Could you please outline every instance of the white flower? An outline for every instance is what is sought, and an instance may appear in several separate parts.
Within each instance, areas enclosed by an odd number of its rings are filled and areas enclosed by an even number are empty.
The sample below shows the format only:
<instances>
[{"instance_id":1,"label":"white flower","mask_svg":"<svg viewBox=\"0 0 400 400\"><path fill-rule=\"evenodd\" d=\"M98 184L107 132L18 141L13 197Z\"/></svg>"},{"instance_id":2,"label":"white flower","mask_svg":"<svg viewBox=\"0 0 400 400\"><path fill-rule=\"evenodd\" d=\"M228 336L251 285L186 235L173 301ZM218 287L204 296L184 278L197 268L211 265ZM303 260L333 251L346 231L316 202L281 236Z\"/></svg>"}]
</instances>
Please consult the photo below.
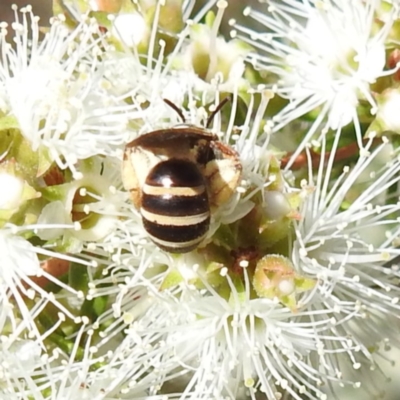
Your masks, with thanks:
<instances>
[{"instance_id":1,"label":"white flower","mask_svg":"<svg viewBox=\"0 0 400 400\"><path fill-rule=\"evenodd\" d=\"M193 72L193 85L196 90L206 92L210 89L210 83L213 85L217 84L221 92L233 92L239 88L245 91L249 86L246 81L242 79L245 69L244 58L250 52L250 48L244 42L234 39L230 41L226 41L223 37L218 35L218 31L225 11L228 5L227 1L221 0L216 3L218 11L216 16L210 14L205 23L197 24L190 23L186 29L188 36L183 42L182 50L178 52L174 51L170 58L173 62L174 67L178 69Z\"/></svg>"},{"instance_id":2,"label":"white flower","mask_svg":"<svg viewBox=\"0 0 400 400\"><path fill-rule=\"evenodd\" d=\"M74 165L77 161L97 154L116 154L118 146L127 140L126 126L129 120L142 116L141 112L134 114L134 106L129 106L120 98L112 96L109 90L112 83L104 79L104 69L101 58L102 50L107 44L95 23L81 23L71 32L58 20L54 19L43 41L39 42L39 33L38 18L32 15L30 6L21 10L22 20L16 10L15 15L16 22L12 24L15 35L15 50L7 41L7 25L2 23L0 40L1 56L0 79L2 112L16 119L16 126L20 129L22 134L32 145L33 151L43 147L48 151L50 157L62 168L68 167L75 173ZM131 88L125 88L126 94Z\"/></svg>"},{"instance_id":3,"label":"white flower","mask_svg":"<svg viewBox=\"0 0 400 400\"><path fill-rule=\"evenodd\" d=\"M385 71L385 59L386 39L393 24L398 15L398 6L393 3L384 23L379 27L375 22L375 14L385 3L377 0L359 0L351 1L343 0L322 2L317 0L302 2L286 0L280 2L269 1L265 13L246 9L245 14L253 18L265 27L266 32L260 33L238 26L237 29L248 35L248 42L260 51L250 58L256 67L277 76L277 82L273 86L279 95L288 100L288 104L272 118L276 125L272 128L276 132L288 123L315 109L321 110L316 122L320 124L327 117L327 128L337 129L358 120L357 109L360 100L365 100L370 104L372 114L376 113L376 103L372 95L371 85L380 77L393 73L395 71ZM357 138L361 145L361 137Z\"/></svg>"},{"instance_id":4,"label":"white flower","mask_svg":"<svg viewBox=\"0 0 400 400\"><path fill-rule=\"evenodd\" d=\"M0 229L0 309L9 310L2 319L8 319L7 325L10 325L12 332L18 331L16 322L18 318L22 318L26 327L37 337L41 337L30 311L26 305L24 296L31 297L35 297L35 292L24 287L24 283L30 280L29 277L38 275L41 272L40 265L34 246L23 238L15 235L8 229ZM8 292L12 295L18 307L19 315L9 306L10 302L8 298Z\"/></svg>"},{"instance_id":5,"label":"white flower","mask_svg":"<svg viewBox=\"0 0 400 400\"><path fill-rule=\"evenodd\" d=\"M83 297L82 293L67 285L54 277L51 271L47 271L39 260L38 254L50 257L57 257L69 263L73 262L85 266L93 266L94 260L87 261L67 254L59 254L46 247L33 246L30 242L22 237L23 233L30 229L35 230L41 227L33 225L21 228L14 226L6 226L0 230L0 327L0 331L10 335L10 344L27 330L28 337L36 339L40 344L45 337L58 328L66 318L72 321L80 322L80 318L66 306L61 298L66 296ZM44 334L40 332L38 318L49 303L59 310L58 321ZM40 279L55 283L61 288L65 289L65 294L59 298L54 293L46 291L41 285Z\"/></svg>"},{"instance_id":6,"label":"white flower","mask_svg":"<svg viewBox=\"0 0 400 400\"><path fill-rule=\"evenodd\" d=\"M357 109L360 99L375 106L369 85L384 72L384 50L396 7L390 8L377 32L373 20L381 3L357 0L352 5L340 0L325 3L285 0L282 5L271 3L272 16L251 15L275 29L270 51L276 58L258 55L259 66L278 75L277 94L292 101L277 117L275 127L265 120L266 108L274 94L269 90L244 92L239 78L244 67L238 53L216 35L226 1L218 1L219 12L210 31L199 29L197 38L188 39L190 21L176 36L165 35L164 1L140 0L137 11L150 11L151 27L138 24L135 37L118 16L103 30L94 21L77 14L74 29L66 29L61 20L54 20L42 43L38 43L38 25L28 6L22 12L22 21L14 24L17 42L15 51L6 43L3 31L0 73L0 107L7 120L0 118L0 131L11 123L50 165L38 174L36 165L23 169L24 181L42 195L33 202L18 202L22 188L17 183L2 202L16 207L0 228L0 397L15 399L181 399L328 399L336 394L335 384L359 386L363 376L366 392L375 392L369 371L378 365L374 357L382 354L381 342L397 344L400 308L399 270L396 266L400 231L400 151L384 141L363 139L363 149L342 173L339 166L341 128L326 136L327 129L358 121ZM179 256L157 248L142 225L141 214L130 201L130 194L122 188L121 167L125 145L139 136L160 129L170 128L182 122L208 128L220 138L211 145L225 149L233 159L236 150L242 168L219 171L225 178L241 176L229 201L212 211L209 233L196 250ZM322 112L293 154L280 161L278 134L271 143L269 131L303 122L296 118L320 107ZM193 51L193 44L210 55L203 86L192 68L174 70L174 61ZM233 94L231 103L214 115L210 125L207 118L220 103L226 88L214 75L225 71L224 79ZM316 132L323 139L304 151L304 169L290 171L305 144ZM172 0L168 3L185 21L194 1ZM111 31L129 45L141 42L144 30L149 42L123 53ZM13 141L3 149L1 164L10 163L14 156ZM356 124L354 129L360 141L365 129ZM214 62L227 62L222 72ZM255 44L262 48L266 34ZM28 30L32 35L32 44L27 44ZM24 160L14 158L19 169ZM94 2L100 12L105 4ZM344 26L344 34L332 34Z\"/></svg>"},{"instance_id":7,"label":"white flower","mask_svg":"<svg viewBox=\"0 0 400 400\"><path fill-rule=\"evenodd\" d=\"M52 201L44 206L38 218L37 225L44 227L38 230L38 236L44 240L51 240L64 235L64 240L68 237L73 237L82 242L87 241L96 241L108 235L116 227L118 216L118 206L125 202L126 196L115 190L120 184L120 165L115 159L104 157L93 157L88 160L80 162L77 166L83 176L79 179L57 185L49 186L44 196L48 193ZM71 228L66 229L67 225Z\"/></svg>"},{"instance_id":8,"label":"white flower","mask_svg":"<svg viewBox=\"0 0 400 400\"><path fill-rule=\"evenodd\" d=\"M149 355L141 362L150 362L154 368L153 377L161 389L154 388L151 394L181 393L178 398L208 399L239 398L255 398L256 393L262 392L269 398L279 398L280 393L289 393L296 399L301 399L296 392L310 395L314 389L321 397L322 392L308 384L306 378L300 376L305 369L318 378L318 370L311 367L307 355L315 345L316 337L324 329L323 325L315 326L312 321L314 312L302 312L296 315L283 308L274 300L250 298L251 289L247 273L244 269L244 287L239 293L229 276L225 278L231 292L228 298L220 295L208 285L206 279L200 278L207 289L199 290L185 285L170 292L158 293L156 280L125 292L125 297L131 299L123 305L126 323L131 324L126 330L127 336L118 352L125 352L127 359L141 348ZM220 276L225 277L227 270L223 269ZM186 268L196 268L188 262Z\"/></svg>"},{"instance_id":9,"label":"white flower","mask_svg":"<svg viewBox=\"0 0 400 400\"><path fill-rule=\"evenodd\" d=\"M333 149L325 164L321 163L316 175L308 181L302 183L304 200L301 212L302 218L295 226L296 237L293 244L292 261L299 272L317 280L315 289L305 305L307 309L316 311L312 318L314 325L323 328L320 335L315 336L315 350L318 354L318 362L325 373L319 377L324 381L340 379L361 387L368 392L374 393L375 387L365 376L362 380L357 374L359 367L365 373L375 368L375 354L381 354L380 346L383 340L398 346L397 336L400 292L398 285L400 275L396 266L391 267L389 260L400 254L397 244L399 235L400 203L388 199L398 199L398 183L400 179L400 160L398 152L392 150L390 158L387 157L388 147L386 138L376 147L372 147L372 139L366 147L368 151L362 154L355 165L350 168L346 166L340 176L334 177L334 158L340 133L338 131ZM369 173L369 181L365 181L365 173L374 162L376 167ZM322 142L321 152L324 157L326 143ZM377 161L384 153L387 162Z\"/></svg>"},{"instance_id":10,"label":"white flower","mask_svg":"<svg viewBox=\"0 0 400 400\"><path fill-rule=\"evenodd\" d=\"M107 362L112 356L99 356L95 347L92 342L93 331L88 331L83 337L88 321L85 317L83 323L79 328L73 341L69 354L62 350L62 346L56 346L51 353L44 351L34 343L26 340L16 342L3 354L8 358L1 364L8 368L2 379L8 383L6 387L0 387L0 392L12 399L46 399L69 400L75 398L80 398L89 400L102 399L114 390L121 378L118 374L113 373L113 369ZM105 365L99 369L100 364Z\"/></svg>"}]
</instances>

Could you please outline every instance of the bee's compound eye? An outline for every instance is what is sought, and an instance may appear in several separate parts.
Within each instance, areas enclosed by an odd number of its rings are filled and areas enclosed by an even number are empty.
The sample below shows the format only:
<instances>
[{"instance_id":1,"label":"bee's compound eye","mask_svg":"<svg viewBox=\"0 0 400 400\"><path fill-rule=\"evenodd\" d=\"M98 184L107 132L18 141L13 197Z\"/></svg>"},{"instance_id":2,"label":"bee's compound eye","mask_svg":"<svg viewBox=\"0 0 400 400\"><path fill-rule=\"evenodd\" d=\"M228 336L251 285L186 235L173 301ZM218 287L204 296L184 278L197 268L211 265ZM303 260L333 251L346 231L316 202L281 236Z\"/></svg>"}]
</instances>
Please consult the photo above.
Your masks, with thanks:
<instances>
[{"instance_id":1,"label":"bee's compound eye","mask_svg":"<svg viewBox=\"0 0 400 400\"><path fill-rule=\"evenodd\" d=\"M183 253L193 250L203 239L208 232L210 221L210 210L204 178L195 164L190 161L173 158L159 163L149 172L142 190L142 201L141 212L144 226L151 238L160 248L173 253Z\"/></svg>"}]
</instances>

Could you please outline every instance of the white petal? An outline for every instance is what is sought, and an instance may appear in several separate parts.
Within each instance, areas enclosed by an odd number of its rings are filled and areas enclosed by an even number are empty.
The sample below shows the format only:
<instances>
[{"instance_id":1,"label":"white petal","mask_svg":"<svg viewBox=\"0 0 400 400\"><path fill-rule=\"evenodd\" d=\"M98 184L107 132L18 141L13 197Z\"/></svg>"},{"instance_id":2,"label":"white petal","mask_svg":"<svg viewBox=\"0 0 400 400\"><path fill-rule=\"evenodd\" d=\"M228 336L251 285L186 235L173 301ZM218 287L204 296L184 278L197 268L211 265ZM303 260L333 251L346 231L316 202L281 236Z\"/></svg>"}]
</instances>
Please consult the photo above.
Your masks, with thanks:
<instances>
[{"instance_id":1,"label":"white petal","mask_svg":"<svg viewBox=\"0 0 400 400\"><path fill-rule=\"evenodd\" d=\"M27 275L37 275L41 268L34 246L29 242L21 237L8 235L6 232L0 232L0 262L2 275L10 274L11 275L15 274L16 269Z\"/></svg>"},{"instance_id":2,"label":"white petal","mask_svg":"<svg viewBox=\"0 0 400 400\"><path fill-rule=\"evenodd\" d=\"M46 205L42 210L37 222L38 225L48 225L50 229L38 229L38 236L43 240L49 240L54 239L62 235L64 231L64 228L57 228L56 225L61 224L72 223L69 219L65 207L61 201L55 201ZM52 229L51 226L56 226Z\"/></svg>"}]
</instances>

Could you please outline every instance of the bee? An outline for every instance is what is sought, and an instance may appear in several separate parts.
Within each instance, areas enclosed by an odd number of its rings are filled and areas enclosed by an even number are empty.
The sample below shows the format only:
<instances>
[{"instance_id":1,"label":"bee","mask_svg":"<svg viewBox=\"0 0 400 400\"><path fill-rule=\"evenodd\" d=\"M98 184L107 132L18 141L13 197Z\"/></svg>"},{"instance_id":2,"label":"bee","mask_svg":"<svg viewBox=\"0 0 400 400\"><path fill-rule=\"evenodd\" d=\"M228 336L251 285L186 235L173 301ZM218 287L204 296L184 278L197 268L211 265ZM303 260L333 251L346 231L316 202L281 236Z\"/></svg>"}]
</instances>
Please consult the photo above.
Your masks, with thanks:
<instances>
[{"instance_id":1,"label":"bee","mask_svg":"<svg viewBox=\"0 0 400 400\"><path fill-rule=\"evenodd\" d=\"M141 214L143 225L151 240L160 248L171 253L185 253L196 249L208 234L212 212L231 198L240 180L242 168L237 152L227 145L219 141L218 137L207 129L215 115L229 99L224 99L208 119L205 128L187 124L182 113L174 104L167 100L163 100L177 112L183 122L170 128L153 131L142 135L126 145L122 166L122 178L125 189L130 192L131 201Z\"/></svg>"}]
</instances>

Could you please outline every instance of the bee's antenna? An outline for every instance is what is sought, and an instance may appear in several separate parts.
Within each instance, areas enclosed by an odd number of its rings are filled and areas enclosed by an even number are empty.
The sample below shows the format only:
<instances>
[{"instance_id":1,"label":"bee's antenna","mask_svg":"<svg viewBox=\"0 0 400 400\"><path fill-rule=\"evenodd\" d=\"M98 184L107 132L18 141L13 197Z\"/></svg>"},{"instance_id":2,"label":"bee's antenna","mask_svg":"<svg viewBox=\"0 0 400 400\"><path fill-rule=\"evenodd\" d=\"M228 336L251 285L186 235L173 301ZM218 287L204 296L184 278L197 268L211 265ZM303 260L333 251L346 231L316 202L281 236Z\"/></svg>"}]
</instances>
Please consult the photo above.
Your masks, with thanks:
<instances>
[{"instance_id":1,"label":"bee's antenna","mask_svg":"<svg viewBox=\"0 0 400 400\"><path fill-rule=\"evenodd\" d=\"M163 99L164 102L174 110L175 110L177 114L178 114L184 124L186 122L185 119L185 118L181 110L173 103L169 100L167 99Z\"/></svg>"},{"instance_id":2,"label":"bee's antenna","mask_svg":"<svg viewBox=\"0 0 400 400\"><path fill-rule=\"evenodd\" d=\"M208 128L217 113L224 107L227 102L232 100L232 95L230 95L222 100L208 118L206 124L206 128Z\"/></svg>"}]
</instances>

